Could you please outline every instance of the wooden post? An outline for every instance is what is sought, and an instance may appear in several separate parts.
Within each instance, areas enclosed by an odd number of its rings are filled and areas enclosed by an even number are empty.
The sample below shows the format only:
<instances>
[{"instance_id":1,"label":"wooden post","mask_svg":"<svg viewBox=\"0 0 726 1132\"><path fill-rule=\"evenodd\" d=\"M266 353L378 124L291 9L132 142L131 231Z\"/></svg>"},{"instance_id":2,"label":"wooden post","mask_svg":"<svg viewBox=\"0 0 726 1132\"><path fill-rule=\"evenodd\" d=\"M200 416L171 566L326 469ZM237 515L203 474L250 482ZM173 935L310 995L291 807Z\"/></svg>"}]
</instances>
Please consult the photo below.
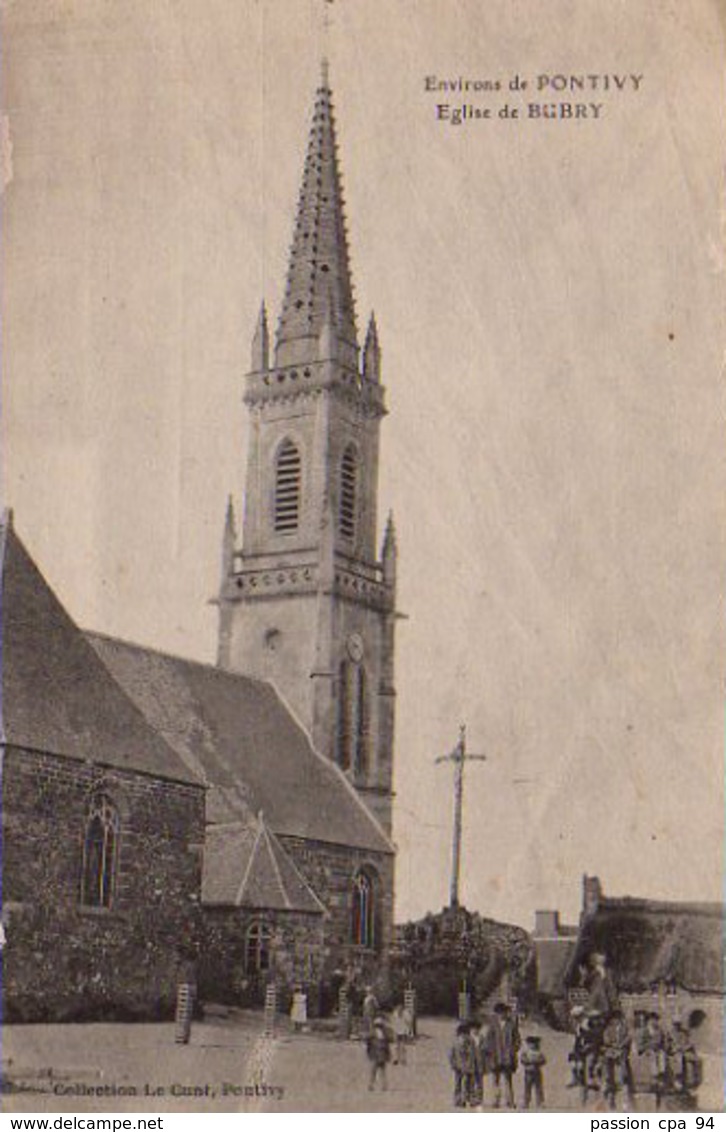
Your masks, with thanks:
<instances>
[{"instance_id":1,"label":"wooden post","mask_svg":"<svg viewBox=\"0 0 726 1132\"><path fill-rule=\"evenodd\" d=\"M348 987L344 984L340 986L338 1000L338 1035L341 1040L348 1040L351 1035L351 1006L348 994Z\"/></svg>"},{"instance_id":2,"label":"wooden post","mask_svg":"<svg viewBox=\"0 0 726 1132\"><path fill-rule=\"evenodd\" d=\"M458 995L458 1019L462 1022L469 1022L471 1014L471 999L467 984L465 979Z\"/></svg>"},{"instance_id":3,"label":"wooden post","mask_svg":"<svg viewBox=\"0 0 726 1132\"><path fill-rule=\"evenodd\" d=\"M404 990L404 1006L410 1013L412 1021L412 1028L411 1037L415 1038L417 1035L416 991L410 983Z\"/></svg>"},{"instance_id":4,"label":"wooden post","mask_svg":"<svg viewBox=\"0 0 726 1132\"><path fill-rule=\"evenodd\" d=\"M175 1043L180 1044L188 1044L190 1038L194 999L194 993L193 986L188 983L179 983L177 987L175 1022Z\"/></svg>"},{"instance_id":5,"label":"wooden post","mask_svg":"<svg viewBox=\"0 0 726 1132\"><path fill-rule=\"evenodd\" d=\"M277 1008L277 987L275 983L269 983L266 989L265 995L264 1018L264 1035L267 1037L274 1037L275 1031Z\"/></svg>"}]
</instances>

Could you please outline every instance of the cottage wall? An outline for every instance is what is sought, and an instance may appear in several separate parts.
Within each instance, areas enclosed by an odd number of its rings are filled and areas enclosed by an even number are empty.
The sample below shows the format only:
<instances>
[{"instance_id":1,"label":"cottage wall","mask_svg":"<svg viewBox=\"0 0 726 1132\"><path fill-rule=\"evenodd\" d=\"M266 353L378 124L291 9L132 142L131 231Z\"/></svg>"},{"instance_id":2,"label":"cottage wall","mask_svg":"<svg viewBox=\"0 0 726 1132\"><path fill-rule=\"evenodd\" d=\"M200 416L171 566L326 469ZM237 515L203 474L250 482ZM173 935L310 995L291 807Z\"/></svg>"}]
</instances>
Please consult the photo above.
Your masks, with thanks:
<instances>
[{"instance_id":1,"label":"cottage wall","mask_svg":"<svg viewBox=\"0 0 726 1132\"><path fill-rule=\"evenodd\" d=\"M3 856L3 901L7 938L3 959L4 1016L8 1020L35 1020L92 1017L157 1017L173 1008L178 947L197 933L204 826L204 790L200 787L11 747L4 750L2 814ZM95 792L107 794L118 808L121 822L113 899L110 908L83 908L80 897L84 839L89 805Z\"/></svg>"}]
</instances>

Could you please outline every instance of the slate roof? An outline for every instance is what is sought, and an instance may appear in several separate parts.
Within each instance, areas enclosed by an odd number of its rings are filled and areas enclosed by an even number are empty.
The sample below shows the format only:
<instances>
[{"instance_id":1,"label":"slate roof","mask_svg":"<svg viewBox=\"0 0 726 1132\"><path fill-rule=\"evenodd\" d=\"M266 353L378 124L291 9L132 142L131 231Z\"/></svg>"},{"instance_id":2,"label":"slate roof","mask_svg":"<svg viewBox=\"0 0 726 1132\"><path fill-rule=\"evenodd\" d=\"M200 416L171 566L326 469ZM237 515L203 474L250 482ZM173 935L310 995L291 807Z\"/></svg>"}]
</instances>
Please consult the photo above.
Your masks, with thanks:
<instances>
[{"instance_id":1,"label":"slate roof","mask_svg":"<svg viewBox=\"0 0 726 1132\"><path fill-rule=\"evenodd\" d=\"M209 904L323 914L325 910L261 816L251 824L240 822L228 823L207 827L202 886L202 902Z\"/></svg>"},{"instance_id":2,"label":"slate roof","mask_svg":"<svg viewBox=\"0 0 726 1132\"><path fill-rule=\"evenodd\" d=\"M183 763L120 688L46 582L14 530L9 511L0 520L0 621L2 649L2 672L0 702L1 735L6 744L151 775L160 778L202 785L198 775Z\"/></svg>"},{"instance_id":3,"label":"slate roof","mask_svg":"<svg viewBox=\"0 0 726 1132\"><path fill-rule=\"evenodd\" d=\"M726 925L724 905L718 904L662 902L636 898L601 898L595 912L583 919L578 943L570 964L567 981L575 981L578 965L586 960L592 951L602 951L607 957L621 991L634 992L645 990L662 981L674 983L692 992L724 993L724 933Z\"/></svg>"},{"instance_id":4,"label":"slate roof","mask_svg":"<svg viewBox=\"0 0 726 1132\"><path fill-rule=\"evenodd\" d=\"M208 818L212 821L246 820L262 811L268 826L278 834L390 853L394 847L338 768L318 754L271 684L212 666L166 654L96 634L88 634L88 639L119 684L190 769L196 770L210 786Z\"/></svg>"}]
</instances>

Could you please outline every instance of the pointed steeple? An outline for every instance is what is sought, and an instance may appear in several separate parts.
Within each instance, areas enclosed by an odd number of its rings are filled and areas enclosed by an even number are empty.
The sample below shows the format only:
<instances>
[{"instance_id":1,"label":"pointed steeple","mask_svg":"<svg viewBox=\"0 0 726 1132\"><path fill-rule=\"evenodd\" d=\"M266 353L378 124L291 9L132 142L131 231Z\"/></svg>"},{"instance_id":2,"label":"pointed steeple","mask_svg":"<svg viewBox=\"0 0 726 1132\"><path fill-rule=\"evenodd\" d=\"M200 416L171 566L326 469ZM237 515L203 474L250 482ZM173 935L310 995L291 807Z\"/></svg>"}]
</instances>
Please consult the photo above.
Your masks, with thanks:
<instances>
[{"instance_id":1,"label":"pointed steeple","mask_svg":"<svg viewBox=\"0 0 726 1132\"><path fill-rule=\"evenodd\" d=\"M251 373L266 372L269 368L269 336L266 306L263 300L261 307L251 347Z\"/></svg>"},{"instance_id":2,"label":"pointed steeple","mask_svg":"<svg viewBox=\"0 0 726 1132\"><path fill-rule=\"evenodd\" d=\"M363 378L376 383L380 383L380 370L381 354L378 337L377 326L374 313L372 312L370 318L367 331L363 353Z\"/></svg>"},{"instance_id":3,"label":"pointed steeple","mask_svg":"<svg viewBox=\"0 0 726 1132\"><path fill-rule=\"evenodd\" d=\"M385 530L381 555L384 580L388 586L395 585L397 561L397 547L395 527L393 517L393 513L389 512Z\"/></svg>"},{"instance_id":4,"label":"pointed steeple","mask_svg":"<svg viewBox=\"0 0 726 1132\"><path fill-rule=\"evenodd\" d=\"M358 347L340 173L338 165L334 118L326 64L324 62L320 86L317 92L290 255L286 289L276 339L275 365L282 366L316 360L318 342L331 295L335 337L343 347L341 352L351 364L356 364Z\"/></svg>"},{"instance_id":5,"label":"pointed steeple","mask_svg":"<svg viewBox=\"0 0 726 1132\"><path fill-rule=\"evenodd\" d=\"M222 586L233 571L237 537L235 515L233 500L231 494L228 499L222 543Z\"/></svg>"}]
</instances>

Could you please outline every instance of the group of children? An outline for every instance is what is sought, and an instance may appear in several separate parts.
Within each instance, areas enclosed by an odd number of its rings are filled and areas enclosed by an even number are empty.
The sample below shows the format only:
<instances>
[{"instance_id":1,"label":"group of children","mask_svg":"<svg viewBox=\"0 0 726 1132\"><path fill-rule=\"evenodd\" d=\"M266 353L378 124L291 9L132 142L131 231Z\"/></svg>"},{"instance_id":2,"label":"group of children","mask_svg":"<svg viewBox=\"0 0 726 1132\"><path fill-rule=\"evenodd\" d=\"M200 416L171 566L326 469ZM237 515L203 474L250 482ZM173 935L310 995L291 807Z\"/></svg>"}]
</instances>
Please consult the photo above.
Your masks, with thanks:
<instances>
[{"instance_id":1,"label":"group of children","mask_svg":"<svg viewBox=\"0 0 726 1132\"><path fill-rule=\"evenodd\" d=\"M669 1094L692 1095L701 1083L701 1064L686 1024L678 1018L666 1025L656 1011L636 1011L631 1029L621 1009L615 1008L607 1014L575 1006L572 1013L575 1032L573 1049L570 1056L573 1074L571 1086L579 1085L586 1099L588 1091L602 1091L605 1098L613 1108L620 1094L627 1105L635 1092L653 1094L658 1108L662 1097Z\"/></svg>"},{"instance_id":2,"label":"group of children","mask_svg":"<svg viewBox=\"0 0 726 1132\"><path fill-rule=\"evenodd\" d=\"M485 1102L486 1082L491 1078L492 1104L496 1109L503 1103L510 1109L516 1108L514 1093L514 1077L520 1065L524 1071L523 1108L528 1109L533 1100L538 1109L545 1107L543 1069L546 1062L539 1035L529 1035L521 1048L518 1020L507 1004L498 1003L491 1017L459 1023L450 1053L450 1062L455 1078L454 1103L457 1108L482 1108ZM387 1090L387 1068L390 1063L406 1065L406 1046L415 1037L415 1021L410 1010L403 1004L397 1005L389 1020L376 1009L375 1015L371 1009L375 1001L371 995L370 1003L364 1005L363 1017L366 1051L370 1067L369 1090L373 1090L378 1082L382 1090Z\"/></svg>"},{"instance_id":3,"label":"group of children","mask_svg":"<svg viewBox=\"0 0 726 1132\"><path fill-rule=\"evenodd\" d=\"M573 1010L574 1044L569 1057L572 1071L571 1086L581 1086L585 1101L590 1090L597 1092L613 1109L619 1096L628 1107L636 1091L655 1094L656 1104L668 1093L693 1094L701 1082L701 1065L686 1024L678 1019L665 1026L656 1012L636 1012L631 1028L622 1010L617 1006L605 1012L577 1006ZM486 1105L516 1109L514 1078L521 1068L522 1109L545 1107L544 1070L546 1060L539 1034L530 1033L521 1041L518 1016L507 1003L499 1002L490 1015L459 1022L448 1059L454 1074L454 1106L481 1110ZM414 1037L415 1021L409 1008L400 1003L387 1020L370 992L363 1010L367 1056L370 1064L369 1089L374 1089L377 1081L386 1090L388 1064L406 1064L406 1046Z\"/></svg>"},{"instance_id":4,"label":"group of children","mask_svg":"<svg viewBox=\"0 0 726 1132\"><path fill-rule=\"evenodd\" d=\"M497 1003L492 1016L476 1018L470 1022L459 1022L449 1060L454 1073L454 1107L482 1109L489 1099L486 1094L491 1091L491 1102L494 1108L499 1108L503 1101L509 1109L517 1108L514 1093L514 1077L520 1064L523 1071L523 1108L528 1109L533 1100L537 1108L544 1108L544 1067L546 1063L539 1035L533 1034L527 1036L522 1047L517 1016L506 1003Z\"/></svg>"}]
</instances>

